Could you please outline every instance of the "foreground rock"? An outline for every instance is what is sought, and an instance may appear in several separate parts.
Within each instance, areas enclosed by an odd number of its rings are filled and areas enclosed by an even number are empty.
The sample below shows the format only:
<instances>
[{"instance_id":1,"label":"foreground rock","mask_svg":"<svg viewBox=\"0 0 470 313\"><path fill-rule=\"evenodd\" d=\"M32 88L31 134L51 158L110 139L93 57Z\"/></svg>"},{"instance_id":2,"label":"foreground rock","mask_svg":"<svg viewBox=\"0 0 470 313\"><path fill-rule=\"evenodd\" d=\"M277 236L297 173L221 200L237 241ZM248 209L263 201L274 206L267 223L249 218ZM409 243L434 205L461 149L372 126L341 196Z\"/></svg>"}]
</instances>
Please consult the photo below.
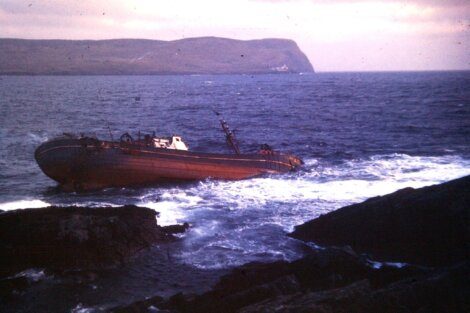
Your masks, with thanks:
<instances>
[{"instance_id":1,"label":"foreground rock","mask_svg":"<svg viewBox=\"0 0 470 313\"><path fill-rule=\"evenodd\" d=\"M211 37L202 37L170 41L131 39L101 40L42 40L0 39L0 74L21 74L78 75L89 74L94 75L107 74L118 75L153 74L228 74L313 72L312 65L294 41L285 39L239 40Z\"/></svg>"},{"instance_id":2,"label":"foreground rock","mask_svg":"<svg viewBox=\"0 0 470 313\"><path fill-rule=\"evenodd\" d=\"M384 265L379 269L373 268L365 257L356 255L350 248L328 248L313 251L302 259L292 262L254 263L241 266L222 278L210 292L195 296L178 294L167 300L156 297L137 302L125 307L115 308L113 312L149 312L149 308L157 308L166 312L228 312L385 312L466 312L470 306L470 291L467 280L470 270L468 262L453 267L437 269L408 266L400 268Z\"/></svg>"},{"instance_id":3,"label":"foreground rock","mask_svg":"<svg viewBox=\"0 0 470 313\"><path fill-rule=\"evenodd\" d=\"M118 264L155 243L169 240L173 238L164 228L157 226L155 211L145 208L128 205L114 208L62 207L52 207L37 209L16 210L0 214L0 277L13 274L28 268L35 267L57 270L72 269L94 269ZM168 231L181 231L181 228L172 229Z\"/></svg>"},{"instance_id":4,"label":"foreground rock","mask_svg":"<svg viewBox=\"0 0 470 313\"><path fill-rule=\"evenodd\" d=\"M338 288L315 292L309 291L297 293L279 297L248 306L239 311L244 313L275 312L281 313L296 312L320 312L324 313L331 312L369 312L373 313L380 312L386 313L407 312L438 312L442 313L463 312L468 312L470 308L470 293L467 279L470 273L469 263L442 270L437 270L427 274L398 281L380 288L374 288L367 279L361 280L342 288Z\"/></svg>"},{"instance_id":5,"label":"foreground rock","mask_svg":"<svg viewBox=\"0 0 470 313\"><path fill-rule=\"evenodd\" d=\"M329 249L314 251L309 255L299 260L292 262L280 262L269 264L250 264L237 269L230 274L222 278L212 291L194 299L173 297L165 304L161 305L162 308L173 309L180 312L234 312L248 308L254 304L272 301L286 296L300 294L310 291L328 290L347 286L357 281L366 280L375 286L379 286L411 274L420 274L421 270L414 268L407 268L402 270L386 267L376 271L368 265L367 260L358 256L352 251L348 249L329 248ZM265 312L272 312L275 307L268 305Z\"/></svg>"},{"instance_id":6,"label":"foreground rock","mask_svg":"<svg viewBox=\"0 0 470 313\"><path fill-rule=\"evenodd\" d=\"M357 252L370 254L373 259L388 261L397 261L434 266L445 265L450 265L460 261L468 260L469 255L470 229L469 223L470 209L470 176L462 178L438 185L417 189L407 188L385 196L372 198L364 202L345 207L322 216L297 227L291 236L305 241L311 241L321 245L349 245Z\"/></svg>"}]
</instances>

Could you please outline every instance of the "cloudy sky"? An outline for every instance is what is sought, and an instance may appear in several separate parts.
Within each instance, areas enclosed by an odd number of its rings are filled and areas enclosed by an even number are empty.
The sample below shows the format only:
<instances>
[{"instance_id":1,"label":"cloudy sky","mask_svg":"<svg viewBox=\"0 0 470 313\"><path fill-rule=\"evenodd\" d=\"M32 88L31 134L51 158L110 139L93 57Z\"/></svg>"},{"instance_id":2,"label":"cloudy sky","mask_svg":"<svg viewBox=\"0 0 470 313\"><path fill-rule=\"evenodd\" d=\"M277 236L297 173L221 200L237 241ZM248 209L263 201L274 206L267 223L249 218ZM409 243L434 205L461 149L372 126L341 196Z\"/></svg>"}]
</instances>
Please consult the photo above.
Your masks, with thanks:
<instances>
[{"instance_id":1,"label":"cloudy sky","mask_svg":"<svg viewBox=\"0 0 470 313\"><path fill-rule=\"evenodd\" d=\"M137 0L133 1L119 0L83 0L79 1L65 0L0 0L0 38L56 39L85 39L140 38L170 40L201 36L215 36L242 39L273 38L289 38L295 40L308 57L317 71L427 70L470 69L470 1L458 0L383 0L374 1L342 0L199 0Z\"/></svg>"}]
</instances>

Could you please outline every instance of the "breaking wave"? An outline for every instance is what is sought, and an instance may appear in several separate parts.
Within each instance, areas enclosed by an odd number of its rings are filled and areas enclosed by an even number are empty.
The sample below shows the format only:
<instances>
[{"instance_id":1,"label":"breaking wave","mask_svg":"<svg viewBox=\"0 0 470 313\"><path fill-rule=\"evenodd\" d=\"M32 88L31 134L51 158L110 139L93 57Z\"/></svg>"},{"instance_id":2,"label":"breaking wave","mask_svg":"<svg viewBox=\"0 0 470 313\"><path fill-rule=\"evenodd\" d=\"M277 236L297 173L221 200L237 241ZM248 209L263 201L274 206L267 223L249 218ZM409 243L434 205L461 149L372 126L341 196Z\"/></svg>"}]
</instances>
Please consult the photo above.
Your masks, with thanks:
<instances>
[{"instance_id":1,"label":"breaking wave","mask_svg":"<svg viewBox=\"0 0 470 313\"><path fill-rule=\"evenodd\" d=\"M159 224L168 224L183 222L190 222L193 226L186 236L183 249L178 255L181 260L202 268L215 268L233 266L251 261L271 259L295 259L300 252L297 242L285 238L285 232L293 230L294 226L343 206L364 200L371 197L387 194L406 187L416 188L439 183L470 174L470 161L457 156L429 157L412 156L401 154L394 154L373 157L361 160L351 160L336 165L332 165L313 159L306 160L306 170L297 173L257 178L232 182L207 180L190 186L178 186L150 189L141 198L137 204L148 207L160 212Z\"/></svg>"},{"instance_id":2,"label":"breaking wave","mask_svg":"<svg viewBox=\"0 0 470 313\"><path fill-rule=\"evenodd\" d=\"M7 211L20 209L31 208L37 208L46 207L50 205L50 204L44 201L37 199L33 199L35 200L21 200L8 202L0 203L0 210Z\"/></svg>"}]
</instances>

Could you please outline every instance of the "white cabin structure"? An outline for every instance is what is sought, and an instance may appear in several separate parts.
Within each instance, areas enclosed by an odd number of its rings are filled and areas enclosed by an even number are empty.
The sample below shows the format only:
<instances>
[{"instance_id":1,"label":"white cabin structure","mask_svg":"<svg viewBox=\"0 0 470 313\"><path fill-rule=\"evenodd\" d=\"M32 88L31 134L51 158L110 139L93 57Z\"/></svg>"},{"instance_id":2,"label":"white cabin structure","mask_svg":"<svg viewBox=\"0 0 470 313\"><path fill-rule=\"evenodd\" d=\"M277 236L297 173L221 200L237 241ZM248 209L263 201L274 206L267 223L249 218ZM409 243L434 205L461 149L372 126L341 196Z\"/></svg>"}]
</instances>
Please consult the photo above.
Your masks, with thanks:
<instances>
[{"instance_id":1,"label":"white cabin structure","mask_svg":"<svg viewBox=\"0 0 470 313\"><path fill-rule=\"evenodd\" d=\"M155 147L157 148L172 149L179 150L183 150L187 151L188 147L184 142L180 136L171 136L173 137L163 138L153 138L153 142Z\"/></svg>"}]
</instances>

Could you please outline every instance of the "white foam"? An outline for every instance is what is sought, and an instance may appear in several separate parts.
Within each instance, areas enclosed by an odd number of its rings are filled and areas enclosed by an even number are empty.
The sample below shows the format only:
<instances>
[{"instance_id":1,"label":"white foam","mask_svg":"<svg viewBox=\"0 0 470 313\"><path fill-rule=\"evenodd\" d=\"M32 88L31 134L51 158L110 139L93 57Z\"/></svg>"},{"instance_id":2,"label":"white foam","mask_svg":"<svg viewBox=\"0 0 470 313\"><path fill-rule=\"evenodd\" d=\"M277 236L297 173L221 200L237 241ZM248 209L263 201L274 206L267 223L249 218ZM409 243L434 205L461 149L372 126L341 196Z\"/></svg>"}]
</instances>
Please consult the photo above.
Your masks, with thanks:
<instances>
[{"instance_id":1,"label":"white foam","mask_svg":"<svg viewBox=\"0 0 470 313\"><path fill-rule=\"evenodd\" d=\"M313 171L297 178L278 176L251 179L233 182L203 182L190 192L201 194L203 198L211 197L217 201L227 203L231 208L244 209L263 206L270 202L299 203L297 202L316 200L346 202L359 201L370 197L387 194L406 187L417 188L442 182L470 174L470 162L457 158L419 157L412 157L404 155L395 155L391 156L377 157L363 161L351 161L347 164L325 169L320 172Z\"/></svg>"},{"instance_id":2,"label":"white foam","mask_svg":"<svg viewBox=\"0 0 470 313\"><path fill-rule=\"evenodd\" d=\"M403 181L420 181L441 182L456 178L470 173L470 160L466 160L456 156L427 157L417 156L411 156L403 154L393 154L391 155L384 155L374 156L369 159L348 161L345 165L325 169L322 174L341 176L345 173L351 176L369 176L370 178Z\"/></svg>"},{"instance_id":3,"label":"white foam","mask_svg":"<svg viewBox=\"0 0 470 313\"><path fill-rule=\"evenodd\" d=\"M79 207L117 207L121 206L120 204L110 203L112 202L96 201L86 201L82 202L69 204L63 203L58 203L54 205L61 206L67 206L71 205Z\"/></svg>"},{"instance_id":4,"label":"white foam","mask_svg":"<svg viewBox=\"0 0 470 313\"><path fill-rule=\"evenodd\" d=\"M147 310L152 313L153 312L159 312L160 310L156 307L152 305L148 307Z\"/></svg>"},{"instance_id":5,"label":"white foam","mask_svg":"<svg viewBox=\"0 0 470 313\"><path fill-rule=\"evenodd\" d=\"M379 269L383 267L383 266L387 266L397 268L402 268L408 265L408 263L394 262L381 262L369 260L368 261L369 266L370 266L375 269Z\"/></svg>"},{"instance_id":6,"label":"white foam","mask_svg":"<svg viewBox=\"0 0 470 313\"><path fill-rule=\"evenodd\" d=\"M419 188L424 186L436 184L458 178L466 175L470 175L470 160L466 160L456 156L430 157L410 156L402 154L392 154L394 155L375 156L367 160L360 160L350 161L343 165L320 169L320 177L329 180L319 185L323 199L356 201L375 196L387 194L406 187Z\"/></svg>"},{"instance_id":7,"label":"white foam","mask_svg":"<svg viewBox=\"0 0 470 313\"><path fill-rule=\"evenodd\" d=\"M470 161L457 157L450 156L438 157L416 157L400 154L377 156L364 160L357 160L349 161L343 164L315 169L295 175L282 175L237 181L204 181L192 187L186 188L175 187L165 190L155 201L155 192L143 197L142 202L136 204L149 207L161 213L160 224L180 222L189 216L201 211L214 210L218 211L223 208L230 210L272 210L272 204L285 204L285 210L294 210L298 207L308 207L321 213L325 213L324 208L328 211L355 202L362 201L371 197L387 194L406 187L417 188L442 182L470 174ZM273 222L292 226L291 221L287 222L281 218L277 219L276 215L265 214L265 218ZM306 159L306 165L316 166L319 162L315 159ZM294 222L302 222L302 219L313 217L307 216L294 217Z\"/></svg>"},{"instance_id":8,"label":"white foam","mask_svg":"<svg viewBox=\"0 0 470 313\"><path fill-rule=\"evenodd\" d=\"M164 226L184 222L187 215L185 211L195 206L204 199L179 188L172 188L165 191L155 199L156 195L152 192L142 197L140 201L136 205L150 208L160 213L158 220L158 224Z\"/></svg>"},{"instance_id":9,"label":"white foam","mask_svg":"<svg viewBox=\"0 0 470 313\"><path fill-rule=\"evenodd\" d=\"M30 268L32 269L28 269L19 273L14 276L16 278L21 277L25 277L29 280L35 282L37 282L45 278L46 276L44 270L45 269L36 269Z\"/></svg>"},{"instance_id":10,"label":"white foam","mask_svg":"<svg viewBox=\"0 0 470 313\"><path fill-rule=\"evenodd\" d=\"M32 208L38 208L50 206L50 204L41 200L35 199L33 200L22 200L14 201L10 202L0 203L0 210L4 210L5 211L21 209Z\"/></svg>"},{"instance_id":11,"label":"white foam","mask_svg":"<svg viewBox=\"0 0 470 313\"><path fill-rule=\"evenodd\" d=\"M150 202L140 202L135 205L146 207L154 210L160 213L157 219L157 223L162 226L171 225L183 222L185 222L185 215L179 206L177 202L167 201L160 201L154 202L148 201Z\"/></svg>"},{"instance_id":12,"label":"white foam","mask_svg":"<svg viewBox=\"0 0 470 313\"><path fill-rule=\"evenodd\" d=\"M96 309L95 309L91 307L85 307L81 304L83 303L80 303L69 312L74 313L89 313L96 312Z\"/></svg>"},{"instance_id":13,"label":"white foam","mask_svg":"<svg viewBox=\"0 0 470 313\"><path fill-rule=\"evenodd\" d=\"M27 134L33 143L40 143L44 142L48 140L48 137L45 135L41 135L28 132L30 133Z\"/></svg>"},{"instance_id":14,"label":"white foam","mask_svg":"<svg viewBox=\"0 0 470 313\"><path fill-rule=\"evenodd\" d=\"M291 259L296 252L289 244L282 232L275 236L277 226L286 231L291 231L293 227L318 216L352 203L359 202L371 197L387 194L406 187L416 188L439 183L470 174L470 161L455 156L429 157L411 156L400 154L373 156L367 159L353 160L335 165L329 165L313 159L306 159L306 170L293 174L277 175L238 181L204 181L186 188L176 187L160 190L159 200L153 200L157 195L149 194L140 205L148 206L160 212L164 223L172 223L186 221L193 222L194 226L186 235L184 247L179 256L183 261L201 268L216 268L242 264L246 262L262 259Z\"/></svg>"}]
</instances>

